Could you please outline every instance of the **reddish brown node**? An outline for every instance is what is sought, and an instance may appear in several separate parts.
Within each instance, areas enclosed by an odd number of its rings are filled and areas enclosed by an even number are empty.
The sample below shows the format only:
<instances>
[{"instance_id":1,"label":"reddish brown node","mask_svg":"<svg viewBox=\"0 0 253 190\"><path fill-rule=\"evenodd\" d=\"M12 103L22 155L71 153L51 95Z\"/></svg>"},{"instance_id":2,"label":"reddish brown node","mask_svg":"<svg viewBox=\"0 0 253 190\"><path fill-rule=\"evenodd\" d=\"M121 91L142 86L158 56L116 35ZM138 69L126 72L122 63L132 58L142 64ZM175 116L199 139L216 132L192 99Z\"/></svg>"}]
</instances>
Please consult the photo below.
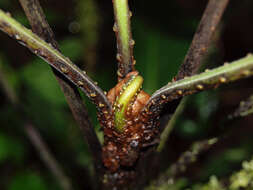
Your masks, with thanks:
<instances>
[{"instance_id":1,"label":"reddish brown node","mask_svg":"<svg viewBox=\"0 0 253 190\"><path fill-rule=\"evenodd\" d=\"M130 79L131 76L137 76L139 74L138 71L133 71L129 73L128 73L125 78L120 81L116 86L109 90L108 95L107 93L107 97L111 103L112 104L113 104L118 96L119 96L122 89L122 88L126 82Z\"/></svg>"},{"instance_id":2,"label":"reddish brown node","mask_svg":"<svg viewBox=\"0 0 253 190\"><path fill-rule=\"evenodd\" d=\"M103 146L102 157L103 161L105 166L111 170L109 171L116 172L119 167L120 166L119 161L117 158L117 147L113 142L109 142L105 145L107 146Z\"/></svg>"},{"instance_id":3,"label":"reddish brown node","mask_svg":"<svg viewBox=\"0 0 253 190\"><path fill-rule=\"evenodd\" d=\"M141 90L136 95L131 101L128 105L126 111L128 114L125 113L126 119L125 131L121 133L114 129L114 122L112 116L110 123L111 124L110 129L108 126L104 126L105 143L103 149L103 157L104 165L112 172L119 171L120 166L124 166L131 167L135 163L139 156L139 153L143 143L151 139L152 133L144 134L145 127L143 128L146 124L145 122L148 122L148 118L143 118L143 114L140 114L150 97L150 95L145 92ZM122 92L123 88L132 76L138 76L138 71L131 72L123 79L113 88L108 92L107 96L112 105L113 105Z\"/></svg>"}]
</instances>

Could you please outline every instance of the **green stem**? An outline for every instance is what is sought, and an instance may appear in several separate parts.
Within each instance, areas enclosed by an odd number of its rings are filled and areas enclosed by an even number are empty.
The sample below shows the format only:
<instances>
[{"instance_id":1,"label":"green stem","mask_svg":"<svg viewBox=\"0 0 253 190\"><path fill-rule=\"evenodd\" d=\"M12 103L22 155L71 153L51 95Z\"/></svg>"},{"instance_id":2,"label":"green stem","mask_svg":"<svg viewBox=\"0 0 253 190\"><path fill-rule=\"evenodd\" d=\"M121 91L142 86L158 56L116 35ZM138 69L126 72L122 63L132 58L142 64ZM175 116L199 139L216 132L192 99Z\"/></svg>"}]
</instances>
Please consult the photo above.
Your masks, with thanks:
<instances>
[{"instance_id":1,"label":"green stem","mask_svg":"<svg viewBox=\"0 0 253 190\"><path fill-rule=\"evenodd\" d=\"M187 77L181 80L172 83L165 86L154 93L145 107L145 111L152 112L152 114L155 110L162 110L156 108L159 104L161 109L166 103L187 95L193 94L204 90L218 87L221 84L232 82L240 79L248 77L253 75L253 57L250 53L249 55L243 58L233 62L229 64L224 64L224 65L209 71L206 71L200 74L191 77ZM159 112L155 111L157 115Z\"/></svg>"},{"instance_id":2,"label":"green stem","mask_svg":"<svg viewBox=\"0 0 253 190\"><path fill-rule=\"evenodd\" d=\"M133 52L134 40L132 40L132 37L130 23L131 12L129 10L128 4L128 0L113 0L113 4L115 17L115 24L113 28L116 33L117 39L117 44L118 50L117 59L119 62L119 69L118 71L119 79L125 78L126 74L134 70L134 64L135 62L133 56Z\"/></svg>"},{"instance_id":3,"label":"green stem","mask_svg":"<svg viewBox=\"0 0 253 190\"><path fill-rule=\"evenodd\" d=\"M139 90L140 89L143 82L143 78L140 76L133 76L127 84L126 88L125 89L121 94L116 102L115 107L115 127L119 132L123 132L126 119L125 113L129 104L132 100L133 98Z\"/></svg>"},{"instance_id":4,"label":"green stem","mask_svg":"<svg viewBox=\"0 0 253 190\"><path fill-rule=\"evenodd\" d=\"M161 152L165 147L166 145L166 141L167 143L170 134L174 127L177 120L179 116L182 112L184 110L186 99L188 97L185 97L180 103L177 108L175 112L169 121L165 128L161 134L160 138L160 142L157 148L157 152Z\"/></svg>"},{"instance_id":5,"label":"green stem","mask_svg":"<svg viewBox=\"0 0 253 190\"><path fill-rule=\"evenodd\" d=\"M0 10L0 30L6 33L13 38L19 41L23 45L30 49L34 53L39 56L61 73L72 82L82 90L91 100L97 107L99 111L103 112L105 114L111 113L111 105L104 93L85 73L85 72L81 70L75 65L66 57L64 56L50 45L40 38L30 30L26 28L12 18L7 14Z\"/></svg>"}]
</instances>

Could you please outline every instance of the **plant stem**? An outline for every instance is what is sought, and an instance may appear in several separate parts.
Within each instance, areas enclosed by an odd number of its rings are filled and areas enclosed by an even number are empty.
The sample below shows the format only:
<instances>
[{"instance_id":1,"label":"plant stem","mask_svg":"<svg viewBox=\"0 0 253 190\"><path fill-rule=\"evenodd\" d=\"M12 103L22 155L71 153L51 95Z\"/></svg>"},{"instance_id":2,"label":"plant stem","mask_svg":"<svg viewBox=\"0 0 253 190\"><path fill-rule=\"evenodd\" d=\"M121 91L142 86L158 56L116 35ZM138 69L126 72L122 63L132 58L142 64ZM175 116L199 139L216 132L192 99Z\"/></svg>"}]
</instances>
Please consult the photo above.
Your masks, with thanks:
<instances>
[{"instance_id":1,"label":"plant stem","mask_svg":"<svg viewBox=\"0 0 253 190\"><path fill-rule=\"evenodd\" d=\"M115 126L116 130L122 133L124 131L124 127L126 120L126 118L125 113L128 106L133 97L135 96L138 90L140 90L141 86L143 82L143 78L140 76L134 76L128 83L124 90L123 90L121 94L116 101L115 116Z\"/></svg>"},{"instance_id":2,"label":"plant stem","mask_svg":"<svg viewBox=\"0 0 253 190\"><path fill-rule=\"evenodd\" d=\"M55 49L49 44L44 41L28 29L24 27L17 22L1 10L0 11L0 29L7 34L13 38L17 40L23 45L30 49L33 53L45 60L45 61L56 69L77 86L86 94L97 107L99 111L103 112L106 111L111 112L111 105L104 93L88 76L84 71L82 71L75 65L66 57L62 55L59 51Z\"/></svg>"},{"instance_id":3,"label":"plant stem","mask_svg":"<svg viewBox=\"0 0 253 190\"><path fill-rule=\"evenodd\" d=\"M48 147L47 146L43 141L37 129L30 123L26 123L24 126L25 132L32 143L33 145L36 149L41 158L44 162L55 177L62 188L64 190L73 190L72 185L68 177L64 174L62 169L50 152Z\"/></svg>"},{"instance_id":4,"label":"plant stem","mask_svg":"<svg viewBox=\"0 0 253 190\"><path fill-rule=\"evenodd\" d=\"M115 21L115 23L113 29L115 31L117 39L117 45L118 51L117 55L118 65L118 79L120 80L124 78L127 74L128 73L134 70L134 66L135 62L133 55L133 47L135 42L132 38L130 22L131 13L129 10L128 4L128 0L112 0L114 9Z\"/></svg>"},{"instance_id":5,"label":"plant stem","mask_svg":"<svg viewBox=\"0 0 253 190\"><path fill-rule=\"evenodd\" d=\"M64 190L73 190L72 185L70 180L65 174L59 163L57 161L42 138L39 132L29 120L25 114L24 108L23 105L21 105L15 92L6 79L6 78L1 70L0 71L0 87L2 87L5 94L9 102L14 106L15 110L21 114L22 118L26 119L27 120L25 124L24 125L24 130L26 134L29 139L44 163L48 168L62 188Z\"/></svg>"},{"instance_id":6,"label":"plant stem","mask_svg":"<svg viewBox=\"0 0 253 190\"><path fill-rule=\"evenodd\" d=\"M146 106L149 112L156 112L157 115L165 103L178 99L184 96L196 93L207 89L216 88L221 84L232 82L244 78L249 77L253 75L253 55L249 54L249 55L245 57L233 62L229 64L227 63L219 67L212 70L207 70L203 73L177 81L167 85L155 92L150 99ZM160 108L157 106L160 105Z\"/></svg>"},{"instance_id":7,"label":"plant stem","mask_svg":"<svg viewBox=\"0 0 253 190\"><path fill-rule=\"evenodd\" d=\"M188 97L185 97L180 103L177 108L175 112L168 123L161 135L160 138L160 142L157 148L157 152L160 152L165 148L166 144L167 140L168 142L168 138L175 125L176 122L179 116L182 112L184 110L186 99Z\"/></svg>"},{"instance_id":8,"label":"plant stem","mask_svg":"<svg viewBox=\"0 0 253 190\"><path fill-rule=\"evenodd\" d=\"M191 76L197 73L201 65L202 61L204 57L207 53L208 48L212 38L216 30L224 11L227 6L229 2L229 0L209 0L209 1L203 15L198 27L195 33L193 40L185 58L183 64L182 64L176 77L176 81L182 79L186 76Z\"/></svg>"},{"instance_id":9,"label":"plant stem","mask_svg":"<svg viewBox=\"0 0 253 190\"><path fill-rule=\"evenodd\" d=\"M197 161L197 157L204 152L210 149L214 145L218 142L218 138L211 138L211 139L199 141L194 143L193 144L190 149L186 151L181 155L180 156L178 160L173 164L161 175L159 177L153 185L157 188L155 189L160 189L159 187L165 186L164 185L168 187L168 181L174 181L174 178L181 173L182 173L186 170L189 165Z\"/></svg>"}]
</instances>

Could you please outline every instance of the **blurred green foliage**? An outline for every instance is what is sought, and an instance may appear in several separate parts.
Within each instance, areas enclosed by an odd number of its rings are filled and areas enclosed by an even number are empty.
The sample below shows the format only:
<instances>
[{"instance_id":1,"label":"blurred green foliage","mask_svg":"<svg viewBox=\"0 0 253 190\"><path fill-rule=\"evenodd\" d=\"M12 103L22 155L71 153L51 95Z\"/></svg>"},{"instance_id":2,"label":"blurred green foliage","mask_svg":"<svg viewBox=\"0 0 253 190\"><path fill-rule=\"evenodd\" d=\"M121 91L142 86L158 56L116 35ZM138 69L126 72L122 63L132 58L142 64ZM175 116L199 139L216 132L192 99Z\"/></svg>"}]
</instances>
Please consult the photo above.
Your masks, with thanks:
<instances>
[{"instance_id":1,"label":"blurred green foliage","mask_svg":"<svg viewBox=\"0 0 253 190\"><path fill-rule=\"evenodd\" d=\"M49 186L48 186L42 178L38 175L37 175L33 172L25 172L18 175L13 178L11 184L8 189L9 190L14 190L21 189L32 190L36 189L37 190L47 190Z\"/></svg>"},{"instance_id":2,"label":"blurred green foliage","mask_svg":"<svg viewBox=\"0 0 253 190\"><path fill-rule=\"evenodd\" d=\"M14 163L19 164L23 162L24 161L25 153L26 153L25 150L24 144L23 144L18 140L6 135L2 134L0 134L0 163L4 163L7 160L9 160Z\"/></svg>"}]
</instances>

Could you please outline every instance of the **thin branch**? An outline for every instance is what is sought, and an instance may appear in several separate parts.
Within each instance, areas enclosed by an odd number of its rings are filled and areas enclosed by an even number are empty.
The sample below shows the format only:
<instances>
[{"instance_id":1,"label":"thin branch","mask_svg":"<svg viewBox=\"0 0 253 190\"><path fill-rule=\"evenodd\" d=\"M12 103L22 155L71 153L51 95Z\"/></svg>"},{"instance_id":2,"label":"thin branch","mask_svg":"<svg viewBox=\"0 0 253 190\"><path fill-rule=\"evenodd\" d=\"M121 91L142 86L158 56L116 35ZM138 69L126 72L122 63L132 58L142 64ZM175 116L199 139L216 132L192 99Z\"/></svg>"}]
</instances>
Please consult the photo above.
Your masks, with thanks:
<instances>
[{"instance_id":1,"label":"thin branch","mask_svg":"<svg viewBox=\"0 0 253 190\"><path fill-rule=\"evenodd\" d=\"M24 27L2 11L0 9L0 29L19 41L22 44L30 49L34 53L42 58L52 66L58 71L68 78L72 83L81 88L97 107L101 113L106 113L104 114L100 114L102 118L111 112L111 106L104 93L90 78L67 58L63 56L60 52L55 49L29 30ZM74 116L81 128L92 153L95 164L96 169L101 169L102 165L101 154L101 146L93 129L89 120L88 119L87 112L83 104L80 96L77 92L77 89L73 89L67 81L62 80L60 81L64 81L64 85L62 85L62 89L73 113L75 113Z\"/></svg>"},{"instance_id":2,"label":"thin branch","mask_svg":"<svg viewBox=\"0 0 253 190\"><path fill-rule=\"evenodd\" d=\"M174 181L174 178L185 171L189 165L197 161L197 157L201 154L209 149L218 142L218 139L217 138L214 138L210 139L197 142L194 143L189 150L183 153L176 162L177 163L172 164L168 170L157 179L155 184L154 185L158 187L159 186L163 186L164 184L168 184L169 181Z\"/></svg>"},{"instance_id":3,"label":"thin branch","mask_svg":"<svg viewBox=\"0 0 253 190\"><path fill-rule=\"evenodd\" d=\"M158 147L157 146L157 151L160 152L163 150L166 145L166 143L168 140L168 138L175 125L176 122L179 116L182 112L184 110L186 99L185 100L186 96L180 103L177 108L175 112L168 123L161 135L160 137L160 141Z\"/></svg>"},{"instance_id":4,"label":"thin branch","mask_svg":"<svg viewBox=\"0 0 253 190\"><path fill-rule=\"evenodd\" d=\"M17 97L13 89L11 88L10 87L5 77L3 72L0 69L0 89L1 87L3 91L7 97L9 101L13 104L15 104L17 101Z\"/></svg>"},{"instance_id":5,"label":"thin branch","mask_svg":"<svg viewBox=\"0 0 253 190\"><path fill-rule=\"evenodd\" d=\"M232 119L240 117L244 117L249 115L253 113L253 95L250 96L250 97L243 101L241 101L238 107L234 112L235 113L233 113L229 115L229 119Z\"/></svg>"},{"instance_id":6,"label":"thin branch","mask_svg":"<svg viewBox=\"0 0 253 190\"><path fill-rule=\"evenodd\" d=\"M54 34L47 21L46 20L45 16L39 2L39 0L19 0L20 3L25 12L26 15L32 28L32 31L36 34L41 38L45 40L47 43L51 43L52 46L59 51L58 43L56 42Z\"/></svg>"},{"instance_id":7,"label":"thin branch","mask_svg":"<svg viewBox=\"0 0 253 190\"><path fill-rule=\"evenodd\" d=\"M30 121L27 121L25 125L24 126L24 130L26 134L37 151L45 165L46 165L51 172L62 188L64 190L73 190L72 185L70 179L65 175L63 170L54 157L40 135L38 130L34 127ZM24 114L25 112L23 107L19 102L18 98L15 93L13 89L9 84L1 70L0 71L0 87L2 87L5 94L8 99L11 103L18 112L24 116L21 117L26 118Z\"/></svg>"},{"instance_id":8,"label":"thin branch","mask_svg":"<svg viewBox=\"0 0 253 190\"><path fill-rule=\"evenodd\" d=\"M115 25L114 23L113 30L115 31L117 39L117 44L118 52L116 57L119 63L118 64L118 72L117 72L119 80L123 79L128 73L134 70L135 61L133 55L133 49L135 42L132 38L131 28L130 23L130 19L132 15L132 14L129 10L128 4L128 0L112 0L114 9L115 21Z\"/></svg>"},{"instance_id":9,"label":"thin branch","mask_svg":"<svg viewBox=\"0 0 253 190\"><path fill-rule=\"evenodd\" d=\"M184 96L196 93L207 89L216 88L221 84L232 82L244 78L249 77L253 75L253 55L249 54L249 55L243 58L233 62L229 64L227 63L219 67L212 70L207 70L201 74L195 75L191 77L187 77L181 80L172 83L165 86L154 93L147 104L144 110L145 110L154 114L159 114L164 104L180 98Z\"/></svg>"},{"instance_id":10,"label":"thin branch","mask_svg":"<svg viewBox=\"0 0 253 190\"><path fill-rule=\"evenodd\" d=\"M85 72L80 70L77 66L72 63L69 58L68 58L63 55L57 50L33 33L28 29L21 25L1 10L0 11L0 29L11 37L15 39L20 43L25 46L29 49L35 54L43 59L61 73L84 92L97 107L100 112L108 111L106 113L111 111L111 105L103 91L88 77Z\"/></svg>"},{"instance_id":11,"label":"thin branch","mask_svg":"<svg viewBox=\"0 0 253 190\"><path fill-rule=\"evenodd\" d=\"M178 73L176 77L176 81L182 79L187 76L191 76L195 74L199 69L201 65L201 63L204 57L207 53L207 51L213 35L219 23L224 11L227 6L229 2L229 0L209 0L208 4L205 10L196 32L195 33L193 40L186 56L183 63L180 68Z\"/></svg>"},{"instance_id":12,"label":"thin branch","mask_svg":"<svg viewBox=\"0 0 253 190\"><path fill-rule=\"evenodd\" d=\"M34 126L30 123L26 123L24 126L24 129L28 137L32 143L33 145L37 150L37 151L41 158L53 174L62 188L64 190L73 190L72 186L68 177L64 174L62 169L50 152L48 147L47 146L43 141L39 133Z\"/></svg>"}]
</instances>

